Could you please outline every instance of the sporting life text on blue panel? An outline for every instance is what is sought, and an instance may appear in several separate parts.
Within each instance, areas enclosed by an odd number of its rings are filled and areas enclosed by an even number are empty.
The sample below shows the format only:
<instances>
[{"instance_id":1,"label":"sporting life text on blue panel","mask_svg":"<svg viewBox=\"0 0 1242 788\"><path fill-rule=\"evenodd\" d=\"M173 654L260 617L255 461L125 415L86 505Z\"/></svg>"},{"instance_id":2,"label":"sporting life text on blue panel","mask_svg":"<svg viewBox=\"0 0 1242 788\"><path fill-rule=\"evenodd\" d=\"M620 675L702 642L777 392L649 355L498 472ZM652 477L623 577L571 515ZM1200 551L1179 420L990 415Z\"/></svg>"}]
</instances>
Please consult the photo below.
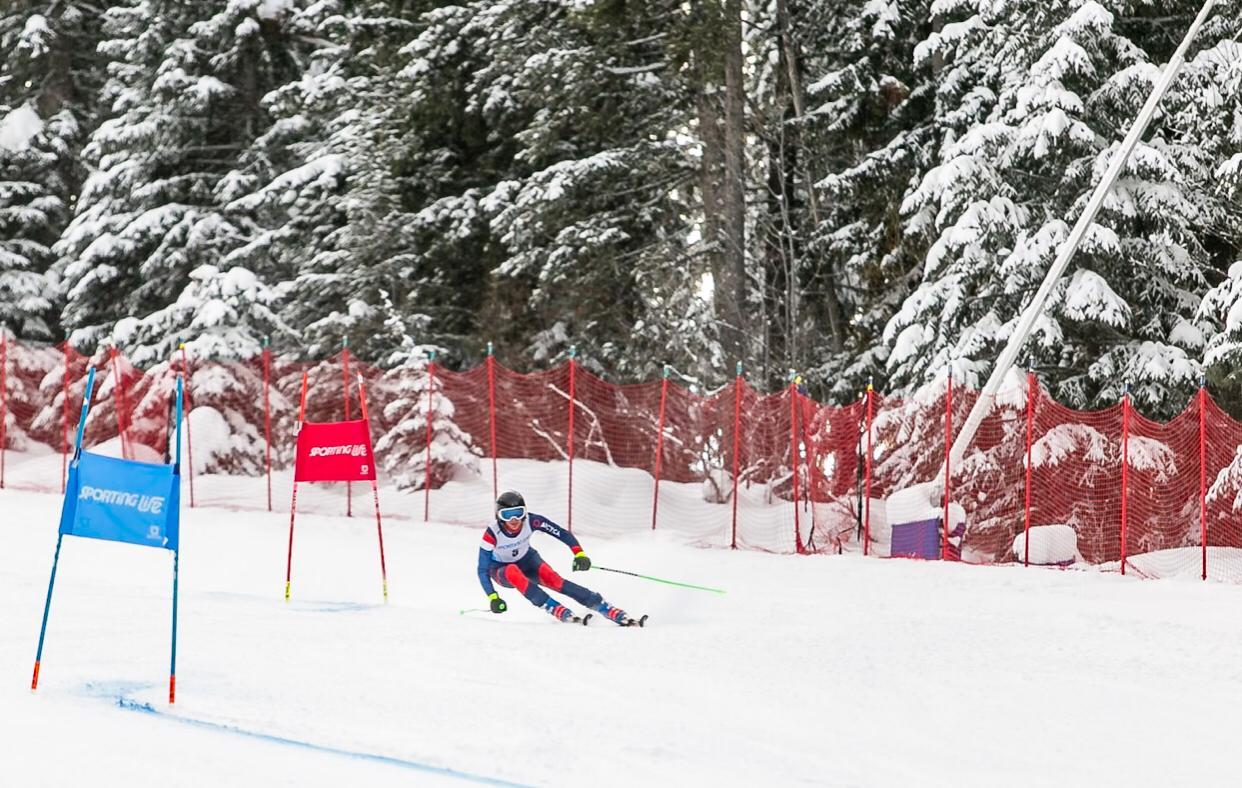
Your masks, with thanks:
<instances>
[{"instance_id":1,"label":"sporting life text on blue panel","mask_svg":"<svg viewBox=\"0 0 1242 788\"><path fill-rule=\"evenodd\" d=\"M174 550L178 550L179 528L179 480L173 465L155 464L126 460L83 452L70 470L60 525L61 534L123 542Z\"/></svg>"}]
</instances>

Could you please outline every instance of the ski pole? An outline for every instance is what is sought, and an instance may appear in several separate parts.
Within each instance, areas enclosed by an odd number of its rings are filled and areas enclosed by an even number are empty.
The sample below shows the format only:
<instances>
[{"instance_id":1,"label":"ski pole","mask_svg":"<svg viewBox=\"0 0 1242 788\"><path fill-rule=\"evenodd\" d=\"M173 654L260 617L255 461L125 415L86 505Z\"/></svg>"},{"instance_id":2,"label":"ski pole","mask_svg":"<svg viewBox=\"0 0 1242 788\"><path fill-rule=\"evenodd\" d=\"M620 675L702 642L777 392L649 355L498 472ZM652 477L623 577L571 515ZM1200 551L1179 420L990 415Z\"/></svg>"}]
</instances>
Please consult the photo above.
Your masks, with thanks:
<instances>
[{"instance_id":1,"label":"ski pole","mask_svg":"<svg viewBox=\"0 0 1242 788\"><path fill-rule=\"evenodd\" d=\"M653 577L623 570L615 569L598 565L592 565L592 568L636 577L670 585L698 590L702 590L722 594L726 593L725 589L720 589L690 584Z\"/></svg>"},{"instance_id":2,"label":"ski pole","mask_svg":"<svg viewBox=\"0 0 1242 788\"><path fill-rule=\"evenodd\" d=\"M459 615L463 615L467 613L472 613L476 612L483 613L488 613L492 612L488 609L468 608L459 610Z\"/></svg>"}]
</instances>

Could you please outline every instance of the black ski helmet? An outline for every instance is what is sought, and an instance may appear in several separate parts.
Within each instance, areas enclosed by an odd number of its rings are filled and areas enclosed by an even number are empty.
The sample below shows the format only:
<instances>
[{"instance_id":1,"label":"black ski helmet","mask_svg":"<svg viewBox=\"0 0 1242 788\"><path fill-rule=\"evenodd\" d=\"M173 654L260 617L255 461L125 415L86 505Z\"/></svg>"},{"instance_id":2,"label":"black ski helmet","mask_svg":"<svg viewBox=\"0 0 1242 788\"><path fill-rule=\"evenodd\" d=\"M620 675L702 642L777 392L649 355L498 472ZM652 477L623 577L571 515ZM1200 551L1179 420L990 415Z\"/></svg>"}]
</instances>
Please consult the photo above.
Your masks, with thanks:
<instances>
[{"instance_id":1,"label":"black ski helmet","mask_svg":"<svg viewBox=\"0 0 1242 788\"><path fill-rule=\"evenodd\" d=\"M510 490L500 494L496 500L495 505L495 513L499 519L498 514L501 509L520 506L524 507L526 505L523 497L520 493Z\"/></svg>"}]
</instances>

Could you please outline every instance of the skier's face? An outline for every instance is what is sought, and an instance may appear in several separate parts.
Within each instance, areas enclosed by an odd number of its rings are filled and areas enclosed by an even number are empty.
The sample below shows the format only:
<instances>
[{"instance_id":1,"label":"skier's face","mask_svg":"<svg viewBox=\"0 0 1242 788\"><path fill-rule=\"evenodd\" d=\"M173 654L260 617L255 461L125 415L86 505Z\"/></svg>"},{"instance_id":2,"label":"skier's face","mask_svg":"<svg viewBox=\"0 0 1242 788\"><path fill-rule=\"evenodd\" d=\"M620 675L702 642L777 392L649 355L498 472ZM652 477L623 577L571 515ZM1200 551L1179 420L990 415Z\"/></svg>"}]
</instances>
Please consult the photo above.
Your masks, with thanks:
<instances>
[{"instance_id":1,"label":"skier's face","mask_svg":"<svg viewBox=\"0 0 1242 788\"><path fill-rule=\"evenodd\" d=\"M500 509L497 514L497 518L507 532L512 534L517 532L521 529L524 518L526 514L525 507L521 506Z\"/></svg>"}]
</instances>

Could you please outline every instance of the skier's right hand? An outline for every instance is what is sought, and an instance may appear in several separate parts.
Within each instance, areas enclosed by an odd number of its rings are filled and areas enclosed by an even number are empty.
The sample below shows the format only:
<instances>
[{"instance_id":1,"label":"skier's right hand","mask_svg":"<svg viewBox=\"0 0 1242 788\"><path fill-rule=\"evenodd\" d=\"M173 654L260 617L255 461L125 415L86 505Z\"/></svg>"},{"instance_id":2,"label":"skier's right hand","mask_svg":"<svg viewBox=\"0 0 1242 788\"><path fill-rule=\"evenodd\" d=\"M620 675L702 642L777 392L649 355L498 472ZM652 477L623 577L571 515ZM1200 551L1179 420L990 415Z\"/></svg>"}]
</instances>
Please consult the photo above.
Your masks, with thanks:
<instances>
[{"instance_id":1,"label":"skier's right hand","mask_svg":"<svg viewBox=\"0 0 1242 788\"><path fill-rule=\"evenodd\" d=\"M497 593L493 593L489 595L490 606L491 612L498 614L507 611L507 606L504 600L499 597Z\"/></svg>"}]
</instances>

